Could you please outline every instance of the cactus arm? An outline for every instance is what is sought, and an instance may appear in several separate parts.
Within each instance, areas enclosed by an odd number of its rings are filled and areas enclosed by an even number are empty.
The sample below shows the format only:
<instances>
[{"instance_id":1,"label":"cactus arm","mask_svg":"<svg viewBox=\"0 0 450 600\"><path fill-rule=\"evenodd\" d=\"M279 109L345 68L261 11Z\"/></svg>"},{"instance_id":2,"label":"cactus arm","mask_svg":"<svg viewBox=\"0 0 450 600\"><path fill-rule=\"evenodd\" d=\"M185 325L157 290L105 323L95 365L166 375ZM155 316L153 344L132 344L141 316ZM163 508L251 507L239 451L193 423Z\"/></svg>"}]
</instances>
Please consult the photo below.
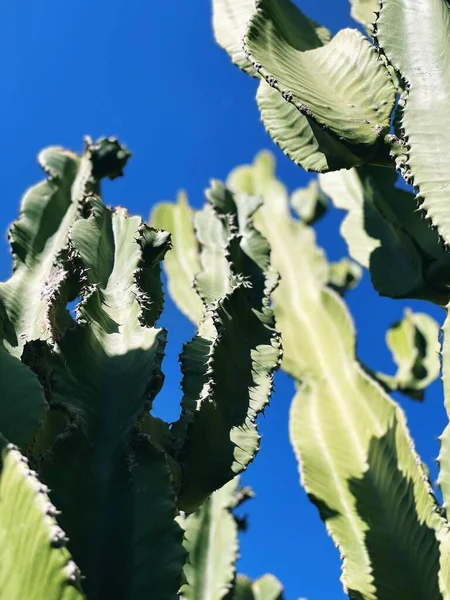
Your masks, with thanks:
<instances>
[{"instance_id":1,"label":"cactus arm","mask_svg":"<svg viewBox=\"0 0 450 600\"><path fill-rule=\"evenodd\" d=\"M181 587L181 600L221 600L229 592L235 573L235 565L238 555L238 540L237 525L231 511L234 506L238 483L237 477L215 492L193 513L184 519L183 527L185 532L184 546L188 555L184 570L187 583Z\"/></svg>"},{"instance_id":2,"label":"cactus arm","mask_svg":"<svg viewBox=\"0 0 450 600\"><path fill-rule=\"evenodd\" d=\"M241 283L219 303L214 316L214 325L219 332L212 345L209 361L209 374L206 392L202 393L194 413L184 412L181 419L188 422L188 430L184 444L180 451L180 461L184 465L186 476L185 484L180 493L180 505L184 510L191 511L209 494L244 469L253 459L259 447L259 437L255 423L257 415L266 405L272 389L272 372L278 363L280 352L278 338L271 325L264 322L268 314L259 316L248 301L249 288ZM246 332L244 345L242 331Z\"/></svg>"},{"instance_id":3,"label":"cactus arm","mask_svg":"<svg viewBox=\"0 0 450 600\"><path fill-rule=\"evenodd\" d=\"M201 248L200 256L201 270L195 280L195 289L203 301L206 311L214 303L230 291L230 279L231 275L230 266L226 256L228 249L229 235L228 226L219 219L211 204L206 204L195 216L194 221L196 236Z\"/></svg>"},{"instance_id":4,"label":"cactus arm","mask_svg":"<svg viewBox=\"0 0 450 600\"><path fill-rule=\"evenodd\" d=\"M273 370L278 367L281 352L278 334L275 330L273 313L269 306L269 298L277 279L269 264L269 248L264 239L251 225L252 214L258 205L254 198L242 198L240 202L220 183L214 182L207 194L208 203L194 218L196 236L200 247L201 271L195 279L195 288L204 303L204 316L196 336L186 345L180 358L183 372L182 387L183 393L181 418L172 426L175 454L184 471L184 480L179 497L180 508L188 513L194 511L203 500L243 470L251 461L259 447L259 437L255 423L258 413L264 409L272 390Z\"/></svg>"},{"instance_id":5,"label":"cactus arm","mask_svg":"<svg viewBox=\"0 0 450 600\"><path fill-rule=\"evenodd\" d=\"M10 280L0 285L0 298L3 302L9 320L16 333L7 340L16 355L20 356L21 350L26 341L48 340L51 344L72 321L65 308L66 301L73 299L67 268L67 241L70 228L80 215L87 195L98 191L100 179L105 176L115 177L119 175L130 154L114 140L103 139L95 144L88 140L82 157L61 148L48 148L39 153L39 164L50 175L47 180L30 189L22 200L20 218L12 225L9 236L14 260L14 273Z\"/></svg>"},{"instance_id":6,"label":"cactus arm","mask_svg":"<svg viewBox=\"0 0 450 600\"><path fill-rule=\"evenodd\" d=\"M275 311L282 334L285 355L283 367L301 383L291 410L290 433L292 442L300 463L303 485L318 509L343 558L343 583L351 598L386 600L393 598L441 598L439 586L439 552L442 548L442 571L447 570L448 543L445 523L436 513L436 505L420 462L413 448L402 411L361 368L355 358L355 337L353 325L341 298L325 286L322 262L311 229L290 217L286 192L277 180L266 187L263 206L256 217L256 224L271 243L274 267L281 273L280 287L274 292Z\"/></svg>"},{"instance_id":7,"label":"cactus arm","mask_svg":"<svg viewBox=\"0 0 450 600\"><path fill-rule=\"evenodd\" d=\"M417 598L448 598L448 591L445 576L441 574L448 570L448 545L446 526L441 523L430 494L422 480L427 478L421 469L418 457L411 453L411 441L403 423L395 421L382 437L373 437L365 451L365 456L359 467L355 468L355 449L340 452L346 444L337 429L330 429L330 424L336 413L325 419L320 407L325 397L318 386L306 384L295 397L291 410L291 437L300 462L303 484L320 511L321 516L340 550L343 563L342 581L350 597L378 600ZM401 457L408 457L408 464L399 462ZM321 447L321 455L318 460L317 447ZM411 540L421 547L411 546ZM422 563L423 556L427 557L426 563ZM439 549L437 537L442 541ZM340 441L333 444L332 438ZM442 551L441 565L439 551Z\"/></svg>"},{"instance_id":8,"label":"cactus arm","mask_svg":"<svg viewBox=\"0 0 450 600\"><path fill-rule=\"evenodd\" d=\"M193 223L193 211L189 206L185 194L179 193L176 204L170 203L161 203L156 206L150 218L150 222L154 228L166 230L172 234L173 247L166 257L164 263L164 268L168 275L169 294L184 313L194 324L198 325L202 319L203 307L200 299L193 286L195 277L201 270Z\"/></svg>"},{"instance_id":9,"label":"cactus arm","mask_svg":"<svg viewBox=\"0 0 450 600\"><path fill-rule=\"evenodd\" d=\"M427 299L443 305L448 301L448 281L449 256L442 244L436 231L432 230L417 210L417 205L413 194L395 187L396 173L383 168L366 166L361 168L319 175L320 186L338 208L348 211L341 227L341 232L346 241L352 258L369 269L374 286L381 295L396 298L409 297Z\"/></svg>"},{"instance_id":10,"label":"cactus arm","mask_svg":"<svg viewBox=\"0 0 450 600\"><path fill-rule=\"evenodd\" d=\"M375 36L380 47L393 67L397 70L407 88L406 101L403 111L401 123L402 134L407 146L407 154L405 168L417 191L421 207L443 238L446 244L450 244L450 219L448 213L448 150L450 146L450 117L448 111L448 100L450 96L450 62L449 58L450 14L448 2L444 0L383 0L376 26Z\"/></svg>"},{"instance_id":11,"label":"cactus arm","mask_svg":"<svg viewBox=\"0 0 450 600\"><path fill-rule=\"evenodd\" d=\"M435 506L429 487L422 482L426 474L416 465L417 457L411 450L412 443L400 412L381 391L354 363L349 384L339 387L329 379L311 379L298 393L292 405L290 420L291 439L300 463L303 484L319 511L343 558L343 583L350 596L382 600L390 598L441 598L438 583L439 561L439 544L436 537L445 527L434 513ZM335 296L326 291L322 298L322 308L327 307L326 314L332 317L341 337L348 335L350 324L341 304ZM420 540L421 551L411 550L410 538ZM409 518L407 522L400 520L399 511L402 505ZM339 356L343 351L333 342L333 351ZM425 554L427 558L426 565L421 562ZM327 388L326 380L334 389Z\"/></svg>"},{"instance_id":12,"label":"cactus arm","mask_svg":"<svg viewBox=\"0 0 450 600\"><path fill-rule=\"evenodd\" d=\"M425 313L415 313L406 309L404 318L400 321L395 323L388 329L386 339L397 367L396 375L390 376L377 372L374 376L390 390L397 390L417 400L423 400L424 390L434 381L438 378L440 371L440 362L439 358L440 348L438 339L439 327L435 320Z\"/></svg>"},{"instance_id":13,"label":"cactus arm","mask_svg":"<svg viewBox=\"0 0 450 600\"><path fill-rule=\"evenodd\" d=\"M50 178L28 190L21 203L21 216L12 226L9 235L14 262L14 272L11 279L5 283L0 284L0 295L6 310L7 315L15 331L15 336L7 340L12 347L19 346L17 353L20 357L21 346L28 340L53 338L50 315L59 290L65 279L64 259L58 257L66 242L66 238L69 228L78 216L78 202L82 200L72 198L72 191L77 177L84 181L87 167L86 160L82 163L76 155L59 148L48 148L39 154L39 162L43 169L50 173Z\"/></svg>"},{"instance_id":14,"label":"cactus arm","mask_svg":"<svg viewBox=\"0 0 450 600\"><path fill-rule=\"evenodd\" d=\"M375 50L363 36L354 30L343 30L324 46L306 51L294 41L301 38L302 30L297 27L292 15L300 12L289 0L278 2L271 0L259 0L256 11L251 20L246 34L245 45L251 60L256 64L261 75L303 114L311 116L320 124L328 128L348 142L356 146L361 145L368 150L379 144L382 134L386 134L389 129L390 116L395 103L395 87L385 66L378 60ZM297 37L292 31L293 27L297 29Z\"/></svg>"},{"instance_id":15,"label":"cactus arm","mask_svg":"<svg viewBox=\"0 0 450 600\"><path fill-rule=\"evenodd\" d=\"M156 447L160 444L159 434L153 445L150 435L139 432L139 421L148 411L162 381L161 366L166 332L154 326L161 311L163 298L160 276L160 262L170 246L169 234L149 228L140 219L129 217L124 209L108 210L96 196L91 196L85 210L85 217L74 224L69 235L71 255L77 268L81 300L76 309L78 323L61 337L51 358L53 403L68 416L69 425L40 459L40 469L43 479L50 486L54 500L62 510L61 521L70 538L70 547L85 575L87 593L91 598L120 597L125 600L153 595L175 600L179 585L183 556L180 527L174 522L175 504L170 471L164 452Z\"/></svg>"},{"instance_id":16,"label":"cactus arm","mask_svg":"<svg viewBox=\"0 0 450 600\"><path fill-rule=\"evenodd\" d=\"M66 536L55 521L56 509L49 500L46 489L29 469L26 459L14 445L8 443L0 436L1 467L0 472L0 564L0 600L42 600L81 600L85 598L81 590L79 572L66 547Z\"/></svg>"},{"instance_id":17,"label":"cactus arm","mask_svg":"<svg viewBox=\"0 0 450 600\"><path fill-rule=\"evenodd\" d=\"M185 532L184 545L188 555L184 570L186 582L182 587L180 593L181 600L219 600L223 598L227 600L283 600L281 584L273 575L266 575L253 582L245 577L235 574L235 565L238 558L239 545L238 540L239 521L231 512L254 494L250 488L238 488L238 477L234 479L212 494L195 512L188 516L183 515L178 518Z\"/></svg>"}]
</instances>

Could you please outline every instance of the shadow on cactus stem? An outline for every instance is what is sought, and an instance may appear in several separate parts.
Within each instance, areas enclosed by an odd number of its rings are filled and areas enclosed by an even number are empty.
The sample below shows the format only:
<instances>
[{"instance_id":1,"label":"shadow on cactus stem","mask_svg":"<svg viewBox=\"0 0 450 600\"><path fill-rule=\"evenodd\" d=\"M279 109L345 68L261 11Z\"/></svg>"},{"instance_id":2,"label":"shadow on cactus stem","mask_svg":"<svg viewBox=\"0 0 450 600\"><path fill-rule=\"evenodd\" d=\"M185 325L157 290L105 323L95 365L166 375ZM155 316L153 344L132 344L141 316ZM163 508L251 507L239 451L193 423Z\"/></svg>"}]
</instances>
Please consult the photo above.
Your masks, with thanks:
<instances>
[{"instance_id":1,"label":"shadow on cactus stem","mask_svg":"<svg viewBox=\"0 0 450 600\"><path fill-rule=\"evenodd\" d=\"M348 483L350 491L356 500L355 511L365 524L364 543L370 558L374 589L373 593L376 598L383 599L404 597L413 600L440 600L439 580L440 554L434 529L418 515L416 508L417 497L412 483L405 473L401 472L396 459L398 451L396 440L397 425L395 421L383 437L371 439L368 454L368 467L362 479L350 479ZM383 461L390 461L395 472L396 487L389 494L384 491L392 485L392 479L387 477L383 465ZM417 544L420 543L423 552L421 563L416 562ZM350 598L359 597L354 591L348 590ZM395 540L403 538L406 543L400 543L395 547ZM414 530L414 537L408 534ZM407 589L404 582L408 582Z\"/></svg>"}]
</instances>

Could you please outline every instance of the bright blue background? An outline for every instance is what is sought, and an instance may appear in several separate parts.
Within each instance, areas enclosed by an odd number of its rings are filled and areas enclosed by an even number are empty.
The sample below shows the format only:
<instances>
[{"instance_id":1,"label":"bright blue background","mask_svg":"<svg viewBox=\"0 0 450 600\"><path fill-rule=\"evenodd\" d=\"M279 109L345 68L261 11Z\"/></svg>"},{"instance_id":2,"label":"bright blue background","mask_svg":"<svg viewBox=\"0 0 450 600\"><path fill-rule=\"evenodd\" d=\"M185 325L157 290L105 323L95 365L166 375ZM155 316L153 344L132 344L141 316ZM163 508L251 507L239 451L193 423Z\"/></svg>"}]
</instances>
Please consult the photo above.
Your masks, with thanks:
<instances>
[{"instance_id":1,"label":"bright blue background","mask_svg":"<svg viewBox=\"0 0 450 600\"><path fill-rule=\"evenodd\" d=\"M22 191L42 177L34 159L40 147L57 144L81 150L82 135L117 135L135 153L123 179L105 186L105 202L126 205L131 212L147 216L155 201L174 198L178 189L186 189L195 207L202 203L202 192L211 177L223 179L234 165L250 161L256 152L265 147L277 153L279 174L291 189L307 182L309 177L276 149L260 123L254 99L256 83L231 65L225 53L214 44L211 27L210 0L177 0L158 2L151 0L65 0L0 2L0 46L2 85L0 104L1 126L0 151L1 231L15 218ZM344 597L339 580L340 572L338 555L316 513L298 484L297 467L288 441L287 426L292 387L286 376L278 373L272 405L261 424L262 450L244 478L258 495L245 509L250 513L250 528L242 540L242 558L238 568L253 577L271 570L285 583L287 600L338 600ZM373 367L392 371L393 366L384 341L386 327L401 316L406 303L377 298L366 275L359 288L348 297L360 333L358 341L359 356ZM402 398L418 448L436 478L437 438L445 424L440 382L434 384L423 406ZM168 300L162 323L169 328L169 348L165 364L166 385L156 404L158 413L170 419L176 417L180 396L177 357L182 343L192 335L192 328ZM333 33L350 22L347 0L298 0L306 13L331 29ZM347 251L337 231L341 216L334 212L319 225L319 239L332 259L340 258ZM5 234L0 245L0 276L5 279L11 270ZM429 307L415 301L408 304L415 309ZM441 320L444 313L434 308L431 313Z\"/></svg>"}]
</instances>

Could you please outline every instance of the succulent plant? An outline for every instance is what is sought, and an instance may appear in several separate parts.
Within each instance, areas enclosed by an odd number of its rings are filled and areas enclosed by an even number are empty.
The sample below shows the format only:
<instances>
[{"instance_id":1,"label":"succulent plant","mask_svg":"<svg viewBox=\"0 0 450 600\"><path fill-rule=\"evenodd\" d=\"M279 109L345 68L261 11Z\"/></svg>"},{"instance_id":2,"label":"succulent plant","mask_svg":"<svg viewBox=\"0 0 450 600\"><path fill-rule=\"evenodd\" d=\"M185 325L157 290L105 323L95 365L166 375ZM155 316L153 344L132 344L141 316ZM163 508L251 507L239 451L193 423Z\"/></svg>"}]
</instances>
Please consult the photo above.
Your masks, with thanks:
<instances>
[{"instance_id":1,"label":"succulent plant","mask_svg":"<svg viewBox=\"0 0 450 600\"><path fill-rule=\"evenodd\" d=\"M130 154L117 140L104 138L95 143L88 138L82 156L59 148L47 148L38 157L49 178L24 194L20 217L9 230L15 269L10 279L0 285L1 379L0 432L6 439L0 485L8 488L7 502L14 502L16 492L5 478L20 451L7 446L15 443L49 494L59 513L55 516L71 555L55 553L54 566L76 563L82 574L80 581L87 598L177 598L185 555L182 545L183 533L175 518L179 511L194 512L210 495L246 468L260 447L256 419L267 403L272 390L273 373L280 361L281 347L269 299L277 280L270 266L269 246L251 224L255 201L238 210L232 195L216 182L208 194L208 201L198 218L197 233L202 262L196 281L198 332L181 354L183 399L180 418L172 426L151 415L153 401L163 385L162 363L168 333L157 324L164 302L160 264L171 249L170 233L150 227L140 217L131 217L124 208L109 209L101 200L101 179L120 176ZM15 578L8 589L8 599L29 597ZM70 568L60 567L61 598L75 590L63 576ZM34 535L41 535L31 524L23 543L31 544ZM36 527L51 529L43 511L40 522L36 515ZM10 536L3 525L2 534Z\"/></svg>"},{"instance_id":2,"label":"succulent plant","mask_svg":"<svg viewBox=\"0 0 450 600\"><path fill-rule=\"evenodd\" d=\"M273 294L275 315L282 334L284 353L282 367L295 381L297 390L290 413L290 437L299 461L302 485L317 508L340 552L343 563L342 582L350 598L377 600L423 598L446 598L450 592L448 573L449 527L409 433L403 411L388 395L389 390L398 390L420 400L424 388L439 375L438 326L428 315L410 311L388 331L387 340L399 369L394 376L377 373L359 362L355 354L355 333L353 324L342 297L346 290L344 284L337 293L333 267L316 244L313 228L291 214L301 194L297 189L290 198L285 187L275 176L273 159L268 152L257 155L253 164L240 166L229 175L225 185L234 194L236 203L246 204L250 198L259 199L261 205L254 217L255 226L271 244L273 265L280 274L280 282ZM181 228L174 227L173 238L191 239L184 220ZM181 304L187 295L179 289L175 300ZM173 263L168 277L179 279ZM441 478L447 475L443 465ZM317 186L317 203L321 193ZM443 452L447 451L444 435Z\"/></svg>"}]
</instances>

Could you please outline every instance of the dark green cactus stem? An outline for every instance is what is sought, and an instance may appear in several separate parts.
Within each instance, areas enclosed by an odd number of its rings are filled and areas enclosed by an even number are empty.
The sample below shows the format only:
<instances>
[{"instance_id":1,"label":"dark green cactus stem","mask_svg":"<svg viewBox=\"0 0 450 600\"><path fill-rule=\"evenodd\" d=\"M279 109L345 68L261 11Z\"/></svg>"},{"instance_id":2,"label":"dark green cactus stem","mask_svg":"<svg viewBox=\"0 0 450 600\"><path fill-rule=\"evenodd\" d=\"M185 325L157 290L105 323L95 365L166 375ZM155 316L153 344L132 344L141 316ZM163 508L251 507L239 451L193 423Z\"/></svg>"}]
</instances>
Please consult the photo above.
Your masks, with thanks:
<instances>
[{"instance_id":1,"label":"dark green cactus stem","mask_svg":"<svg viewBox=\"0 0 450 600\"><path fill-rule=\"evenodd\" d=\"M194 216L195 233L200 249L198 261L201 271L192 275L196 290L204 304L204 315L197 335L186 345L180 358L183 372L182 415L172 429L176 457L185 474L179 494L179 507L190 513L207 497L244 469L253 459L259 447L259 437L256 426L256 417L266 406L272 390L273 371L278 366L281 350L269 299L277 280L276 275L270 267L270 250L268 244L252 225L253 214L260 202L249 197L245 202L237 203L233 195L221 183L215 182L207 194L208 204ZM180 238L190 239L195 250L192 220L178 221L174 217L185 206L183 198L178 206L166 204L157 207L151 221L158 227L174 228L175 245ZM171 284L171 289L176 289L176 299L182 303L185 297L190 304L192 282L186 277L185 262L173 256L169 273L175 277L179 274L185 278Z\"/></svg>"},{"instance_id":2,"label":"dark green cactus stem","mask_svg":"<svg viewBox=\"0 0 450 600\"><path fill-rule=\"evenodd\" d=\"M52 491L52 498L62 511L61 522L69 534L71 548L86 579L86 589L90 599L119 596L132 599L154 593L161 597L176 598L182 555L180 546L181 532L173 520L176 511L170 471L163 451L152 444L149 437L137 429L138 420L151 408L151 402L161 385L160 367L165 345L165 332L155 327L163 302L159 264L169 246L169 234L149 229L139 218L130 218L122 208L112 213L96 197L89 197L89 216L76 222L71 229L69 238L72 255L79 273L81 300L77 308L78 324L62 336L51 359L52 379L52 400L69 418L70 424L39 461L39 469ZM148 569L151 564L160 564L156 570Z\"/></svg>"},{"instance_id":3,"label":"dark green cactus stem","mask_svg":"<svg viewBox=\"0 0 450 600\"><path fill-rule=\"evenodd\" d=\"M104 138L94 144L89 138L82 157L62 149L49 149L40 154L40 162L51 178L30 190L23 200L21 218L11 227L11 241L16 264L12 278L0 287L3 331L7 344L2 353L1 373L8 368L6 399L0 412L0 430L19 443L29 442L27 450L40 475L51 489L51 498L61 512L58 520L68 534L70 549L82 571L89 600L118 597L132 600L152 594L169 599L177 597L184 554L181 529L175 522L176 509L172 478L177 466L167 456L159 431L144 427L152 401L164 382L161 367L167 333L154 325L164 307L159 265L170 245L170 234L149 228L138 218L130 218L124 209L109 210L100 199L100 179L120 176L130 154L117 140ZM66 302L80 296L74 320L66 308ZM18 418L16 427L10 421L18 411L28 416ZM11 378L21 378L17 386Z\"/></svg>"}]
</instances>

